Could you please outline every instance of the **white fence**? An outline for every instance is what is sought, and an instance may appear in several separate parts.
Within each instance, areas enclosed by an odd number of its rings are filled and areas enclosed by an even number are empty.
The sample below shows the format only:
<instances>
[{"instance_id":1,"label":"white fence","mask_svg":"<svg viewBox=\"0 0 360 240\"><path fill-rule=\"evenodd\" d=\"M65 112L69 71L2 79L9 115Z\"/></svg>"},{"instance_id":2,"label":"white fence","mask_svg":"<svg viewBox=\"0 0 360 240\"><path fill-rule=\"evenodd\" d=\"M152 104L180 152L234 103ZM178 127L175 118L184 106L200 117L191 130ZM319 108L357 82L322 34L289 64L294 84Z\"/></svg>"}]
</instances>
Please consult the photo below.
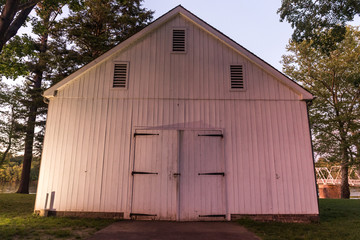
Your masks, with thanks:
<instances>
[{"instance_id":1,"label":"white fence","mask_svg":"<svg viewBox=\"0 0 360 240\"><path fill-rule=\"evenodd\" d=\"M331 166L330 170L326 167L316 167L316 173L317 183L319 184L340 185L341 183L341 167L339 166ZM350 186L360 186L360 179L359 172L356 167L352 167L350 168L349 169L349 174L348 181Z\"/></svg>"}]
</instances>

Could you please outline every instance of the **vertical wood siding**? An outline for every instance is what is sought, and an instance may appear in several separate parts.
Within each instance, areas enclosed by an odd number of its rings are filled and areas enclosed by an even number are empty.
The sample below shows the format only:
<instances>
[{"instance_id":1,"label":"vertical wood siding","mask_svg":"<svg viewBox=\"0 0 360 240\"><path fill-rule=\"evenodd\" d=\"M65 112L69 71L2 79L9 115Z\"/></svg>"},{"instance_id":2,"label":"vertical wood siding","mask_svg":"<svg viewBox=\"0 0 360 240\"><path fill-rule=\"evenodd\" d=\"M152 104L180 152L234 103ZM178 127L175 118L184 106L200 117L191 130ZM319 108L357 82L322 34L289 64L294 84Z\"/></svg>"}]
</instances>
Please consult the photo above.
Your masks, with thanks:
<instances>
[{"instance_id":1,"label":"vertical wood siding","mask_svg":"<svg viewBox=\"0 0 360 240\"><path fill-rule=\"evenodd\" d=\"M306 106L304 102L286 101L196 100L111 100L108 105L106 100L92 101L78 100L77 105L66 99L51 102L43 156L36 209L43 208L46 194L55 191L55 206L56 210L79 211L118 211L129 212L130 201L132 160L130 151L132 142L131 129L146 127L158 129L223 129L225 150L228 206L230 213L265 214L311 214L317 212L316 193L313 171L311 147L306 114ZM67 110L74 115L72 120L63 112ZM76 113L85 115L77 117ZM59 129L72 129L68 131Z\"/></svg>"},{"instance_id":2,"label":"vertical wood siding","mask_svg":"<svg viewBox=\"0 0 360 240\"><path fill-rule=\"evenodd\" d=\"M222 129L224 136L224 150L226 181L226 202L228 214L316 214L318 210L310 140L305 102L299 100L300 96L234 51L180 16L174 18L141 40L135 43L112 58L78 77L75 81L60 90L50 102L35 210L49 208L49 203L45 206L46 193L55 192L53 208L59 211L81 211L124 212L127 217L131 210L132 179L134 142L133 134L136 129L144 128L181 130L188 129ZM129 61L129 86L127 90L119 89L112 89L113 60ZM229 65L236 63L245 64L246 80L246 91L230 91ZM171 54L171 31L173 27L185 27L187 31L187 54Z\"/></svg>"},{"instance_id":3,"label":"vertical wood siding","mask_svg":"<svg viewBox=\"0 0 360 240\"><path fill-rule=\"evenodd\" d=\"M148 98L193 99L237 99L298 100L299 96L287 87L228 47L181 17L177 17L143 39L119 53L109 60L88 71L76 80L59 91L57 98ZM113 66L113 61L124 61L130 63L129 82L128 90L112 88ZM186 54L181 53L177 54L171 53L172 27L183 26L188 30L188 49ZM230 64L245 64L245 73L246 91L230 91Z\"/></svg>"},{"instance_id":4,"label":"vertical wood siding","mask_svg":"<svg viewBox=\"0 0 360 240\"><path fill-rule=\"evenodd\" d=\"M224 220L226 213L225 173L223 145L223 137L215 136L205 136L208 134L218 135L223 133L220 131L181 130L180 133L180 141L179 162L181 177L180 175L179 208L179 219L183 221L206 220ZM223 173L223 175L209 175L212 173Z\"/></svg>"}]
</instances>

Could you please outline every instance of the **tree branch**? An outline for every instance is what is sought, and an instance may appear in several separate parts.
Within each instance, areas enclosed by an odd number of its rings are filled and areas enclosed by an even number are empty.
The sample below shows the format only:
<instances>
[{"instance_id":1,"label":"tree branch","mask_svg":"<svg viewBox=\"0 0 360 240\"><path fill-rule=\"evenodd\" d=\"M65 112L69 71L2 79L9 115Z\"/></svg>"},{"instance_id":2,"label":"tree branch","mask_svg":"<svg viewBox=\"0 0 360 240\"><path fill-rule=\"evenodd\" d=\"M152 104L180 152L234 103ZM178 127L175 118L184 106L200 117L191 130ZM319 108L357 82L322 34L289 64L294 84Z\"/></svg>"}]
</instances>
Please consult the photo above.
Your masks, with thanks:
<instances>
[{"instance_id":1,"label":"tree branch","mask_svg":"<svg viewBox=\"0 0 360 240\"><path fill-rule=\"evenodd\" d=\"M3 44L4 40L3 42L2 36L5 36L6 33L8 28L13 20L15 16L18 2L18 0L12 1L14 0L7 0L4 7L3 7L0 18L0 33L1 39L0 43Z\"/></svg>"},{"instance_id":2,"label":"tree branch","mask_svg":"<svg viewBox=\"0 0 360 240\"><path fill-rule=\"evenodd\" d=\"M27 2L18 6L17 11L19 11L27 9L27 8L35 6L35 5L41 1L43 0L31 0Z\"/></svg>"},{"instance_id":3,"label":"tree branch","mask_svg":"<svg viewBox=\"0 0 360 240\"><path fill-rule=\"evenodd\" d=\"M23 24L26 20L27 17L35 6L36 4L33 5L21 11L19 14L9 27L7 33L5 37L5 42L7 41L14 36L15 36L18 30Z\"/></svg>"}]
</instances>

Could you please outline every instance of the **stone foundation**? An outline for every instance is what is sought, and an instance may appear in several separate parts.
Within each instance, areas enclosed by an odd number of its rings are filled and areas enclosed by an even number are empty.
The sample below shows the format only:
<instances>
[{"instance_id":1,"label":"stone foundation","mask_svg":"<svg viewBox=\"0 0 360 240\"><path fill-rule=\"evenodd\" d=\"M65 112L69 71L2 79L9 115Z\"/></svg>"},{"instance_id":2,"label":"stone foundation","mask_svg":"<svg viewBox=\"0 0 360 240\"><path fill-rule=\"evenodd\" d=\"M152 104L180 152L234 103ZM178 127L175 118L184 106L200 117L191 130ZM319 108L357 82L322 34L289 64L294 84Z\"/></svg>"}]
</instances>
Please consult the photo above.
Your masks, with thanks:
<instances>
[{"instance_id":1,"label":"stone foundation","mask_svg":"<svg viewBox=\"0 0 360 240\"><path fill-rule=\"evenodd\" d=\"M93 218L122 219L124 218L124 213L120 212L90 212L70 211L63 211L45 210L36 210L35 213L36 214L40 216L49 216L66 217L70 217L89 218Z\"/></svg>"},{"instance_id":2,"label":"stone foundation","mask_svg":"<svg viewBox=\"0 0 360 240\"><path fill-rule=\"evenodd\" d=\"M246 218L251 219L257 221L268 222L272 221L281 222L304 223L318 222L319 220L319 215L315 214L274 214L276 215L270 214L258 214L260 215L254 214L231 214L231 220L233 221Z\"/></svg>"}]
</instances>

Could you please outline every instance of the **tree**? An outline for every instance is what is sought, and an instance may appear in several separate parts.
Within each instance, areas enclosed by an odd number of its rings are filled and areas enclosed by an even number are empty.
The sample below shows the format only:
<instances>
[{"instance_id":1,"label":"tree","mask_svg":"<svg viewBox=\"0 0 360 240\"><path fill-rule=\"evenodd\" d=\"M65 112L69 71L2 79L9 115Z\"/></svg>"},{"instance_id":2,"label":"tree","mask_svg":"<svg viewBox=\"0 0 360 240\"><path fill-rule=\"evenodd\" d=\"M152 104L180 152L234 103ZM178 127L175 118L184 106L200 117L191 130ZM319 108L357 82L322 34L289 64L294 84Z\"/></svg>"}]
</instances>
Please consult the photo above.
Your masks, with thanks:
<instances>
[{"instance_id":1,"label":"tree","mask_svg":"<svg viewBox=\"0 0 360 240\"><path fill-rule=\"evenodd\" d=\"M289 22L294 30L292 37L293 41L300 42L304 40L312 40L312 44L326 52L333 50L337 42L344 40L346 29L345 24L348 22L353 20L355 16L360 14L360 1L356 0L335 0L331 1L327 0L282 0L282 4L278 11L281 21L285 20Z\"/></svg>"},{"instance_id":2,"label":"tree","mask_svg":"<svg viewBox=\"0 0 360 240\"><path fill-rule=\"evenodd\" d=\"M312 43L308 41L299 42L291 41L287 48L289 55L283 56L283 69L286 74L298 82L317 97L314 101L309 111L310 119L313 131L314 150L324 158L331 161L340 163L342 180L341 187L341 198L349 198L348 169L350 165L355 163L356 158L360 150L358 146L360 139L359 132L360 126L360 33L357 28L348 27L345 36L344 40L336 44L336 49L327 54L320 50L311 47Z\"/></svg>"},{"instance_id":3,"label":"tree","mask_svg":"<svg viewBox=\"0 0 360 240\"><path fill-rule=\"evenodd\" d=\"M1 11L0 20L0 54L3 47L6 43L8 41L17 34L18 29L24 24L28 16L37 3L42 0L0 0L0 13Z\"/></svg>"},{"instance_id":4,"label":"tree","mask_svg":"<svg viewBox=\"0 0 360 240\"><path fill-rule=\"evenodd\" d=\"M33 40L33 44L36 53L35 58L28 62L27 65L30 73L30 77L28 83L27 93L29 97L26 105L28 108L25 133L24 148L24 158L20 184L17 193L22 193L29 194L29 188L31 165L33 154L35 132L35 128L37 124L37 119L41 114L45 114L46 110L46 105L45 105L41 94L43 90L44 84L43 82L45 73L50 72L48 63L49 55L48 49L49 45L49 36L52 25L56 22L56 18L61 12L64 3L61 1L44 2L37 5L36 10L37 18L34 18L32 22L33 28L33 32L39 37Z\"/></svg>"},{"instance_id":5,"label":"tree","mask_svg":"<svg viewBox=\"0 0 360 240\"><path fill-rule=\"evenodd\" d=\"M23 96L23 90L19 87L10 88L3 83L0 83L1 90L0 95L0 149L3 150L0 155L0 167L4 163L7 156L13 152L16 152L20 148L23 135L24 111L24 107L21 103Z\"/></svg>"},{"instance_id":6,"label":"tree","mask_svg":"<svg viewBox=\"0 0 360 240\"><path fill-rule=\"evenodd\" d=\"M22 175L18 193L28 193L30 170L33 153L35 132L35 128L39 123L39 118L47 111L41 94L44 89L60 80L130 36L146 25L151 18L152 12L140 7L141 0L124 1L120 0L91 0L85 1L49 0L38 4L35 9L36 15L31 22L36 38L26 36L15 38L4 48L4 54L0 54L0 69L6 70L2 74L7 77L16 77L26 72L26 79L27 93L29 97L27 102L28 112L26 126L24 158ZM62 8L66 3L71 10L69 16L58 23L57 20ZM12 67L15 71L7 71ZM41 123L46 122L42 119Z\"/></svg>"},{"instance_id":7,"label":"tree","mask_svg":"<svg viewBox=\"0 0 360 240\"><path fill-rule=\"evenodd\" d=\"M41 94L47 85L45 82L47 73L51 73L51 67L49 64L50 54L48 50L49 46L49 33L67 0L48 0L37 4L35 8L36 17L32 17L31 21L33 36L24 35L20 37L13 38L5 47L0 57L0 70L3 70L0 75L9 78L16 78L20 76L25 76L24 87L26 90L26 97L23 102L26 108L25 134L24 141L24 157L20 184L18 193L28 193L30 177L30 172L34 146L34 140L36 136L35 131L35 127L45 123L41 118L46 112L46 105L43 101Z\"/></svg>"},{"instance_id":8,"label":"tree","mask_svg":"<svg viewBox=\"0 0 360 240\"><path fill-rule=\"evenodd\" d=\"M59 43L65 41L72 46L73 54L69 56L73 62L77 62L77 66L81 66L91 61L131 36L146 26L151 21L153 12L141 7L142 0L133 0L129 1L119 0L87 0L81 4L70 9L70 13L69 17L63 19L57 26L58 31L56 35Z\"/></svg>"}]
</instances>

